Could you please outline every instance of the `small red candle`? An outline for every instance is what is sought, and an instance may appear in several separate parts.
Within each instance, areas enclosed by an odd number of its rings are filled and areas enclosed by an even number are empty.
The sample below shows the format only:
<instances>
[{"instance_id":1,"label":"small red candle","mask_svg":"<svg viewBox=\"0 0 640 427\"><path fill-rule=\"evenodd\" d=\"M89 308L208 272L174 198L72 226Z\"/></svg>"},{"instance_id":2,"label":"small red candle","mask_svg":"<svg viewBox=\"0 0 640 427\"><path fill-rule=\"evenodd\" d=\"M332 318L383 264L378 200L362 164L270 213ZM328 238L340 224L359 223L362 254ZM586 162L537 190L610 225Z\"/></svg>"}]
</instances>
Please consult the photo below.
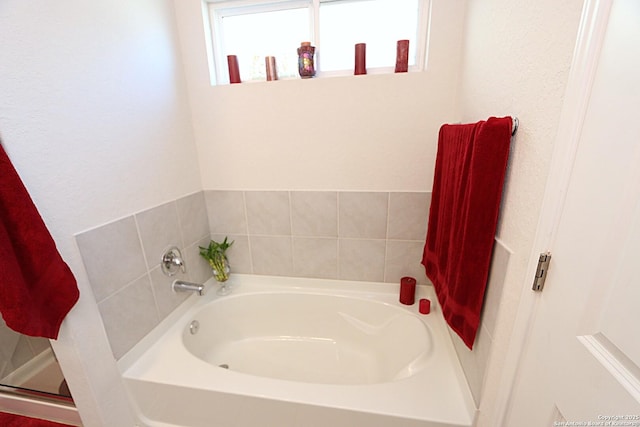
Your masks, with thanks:
<instances>
[{"instance_id":1,"label":"small red candle","mask_svg":"<svg viewBox=\"0 0 640 427\"><path fill-rule=\"evenodd\" d=\"M409 44L409 40L398 40L397 45L397 53L395 71L397 73L404 72L408 72L408 60Z\"/></svg>"},{"instance_id":2,"label":"small red candle","mask_svg":"<svg viewBox=\"0 0 640 427\"><path fill-rule=\"evenodd\" d=\"M415 301L416 279L412 277L402 277L400 285L400 296L399 300L402 304L409 305L413 305Z\"/></svg>"},{"instance_id":3,"label":"small red candle","mask_svg":"<svg viewBox=\"0 0 640 427\"><path fill-rule=\"evenodd\" d=\"M266 56L265 58L266 72L266 79L267 81L271 81L278 80L277 70L276 63L276 58L272 56Z\"/></svg>"},{"instance_id":4,"label":"small red candle","mask_svg":"<svg viewBox=\"0 0 640 427\"><path fill-rule=\"evenodd\" d=\"M430 312L430 307L431 303L429 299L423 299L425 298L419 300L419 312L422 314L429 314Z\"/></svg>"},{"instance_id":5,"label":"small red candle","mask_svg":"<svg viewBox=\"0 0 640 427\"><path fill-rule=\"evenodd\" d=\"M236 55L227 55L228 63L230 83L234 84L235 83L241 83L238 62Z\"/></svg>"},{"instance_id":6,"label":"small red candle","mask_svg":"<svg viewBox=\"0 0 640 427\"><path fill-rule=\"evenodd\" d=\"M360 75L367 74L366 67L366 43L359 43L355 45L355 66L354 75Z\"/></svg>"}]
</instances>

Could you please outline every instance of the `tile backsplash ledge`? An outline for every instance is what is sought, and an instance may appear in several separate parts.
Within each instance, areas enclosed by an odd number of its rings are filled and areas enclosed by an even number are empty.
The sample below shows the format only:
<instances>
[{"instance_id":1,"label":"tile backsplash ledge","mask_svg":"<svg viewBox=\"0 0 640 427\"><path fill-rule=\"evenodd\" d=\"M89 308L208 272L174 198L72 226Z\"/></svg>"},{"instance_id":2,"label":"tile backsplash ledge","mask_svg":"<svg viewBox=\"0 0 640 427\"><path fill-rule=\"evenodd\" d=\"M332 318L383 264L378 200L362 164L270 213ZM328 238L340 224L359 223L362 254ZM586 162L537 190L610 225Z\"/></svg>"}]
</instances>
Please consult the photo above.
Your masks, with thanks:
<instances>
[{"instance_id":1,"label":"tile backsplash ledge","mask_svg":"<svg viewBox=\"0 0 640 427\"><path fill-rule=\"evenodd\" d=\"M411 275L423 284L428 282L420 262L425 238L431 193L425 192L267 191L205 190L146 210L78 234L76 239L115 358L120 358L182 302L189 295L172 293L170 285L175 278L203 283L211 277L211 272L205 260L199 257L198 246L205 246L211 238L219 241L226 236L235 242L228 252L232 273L242 273L397 283L402 276ZM163 251L174 244L182 249L188 271L170 278L161 273L159 263Z\"/></svg>"}]
</instances>

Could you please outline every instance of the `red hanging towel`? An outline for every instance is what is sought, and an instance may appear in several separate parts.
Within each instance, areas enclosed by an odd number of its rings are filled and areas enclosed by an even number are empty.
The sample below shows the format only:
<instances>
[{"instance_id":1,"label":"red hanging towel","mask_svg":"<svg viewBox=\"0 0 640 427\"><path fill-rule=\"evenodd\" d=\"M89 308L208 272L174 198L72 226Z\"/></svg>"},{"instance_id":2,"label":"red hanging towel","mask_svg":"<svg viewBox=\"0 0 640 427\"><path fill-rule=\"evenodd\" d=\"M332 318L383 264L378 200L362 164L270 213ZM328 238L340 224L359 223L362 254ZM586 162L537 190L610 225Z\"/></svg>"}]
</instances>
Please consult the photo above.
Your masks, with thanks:
<instances>
[{"instance_id":1,"label":"red hanging towel","mask_svg":"<svg viewBox=\"0 0 640 427\"><path fill-rule=\"evenodd\" d=\"M472 349L479 323L491 258L510 146L512 122L510 117L493 118L473 124L457 125L443 125L440 129L427 234L422 261L427 275L433 284L445 318L449 325L463 340L468 347Z\"/></svg>"},{"instance_id":2,"label":"red hanging towel","mask_svg":"<svg viewBox=\"0 0 640 427\"><path fill-rule=\"evenodd\" d=\"M7 325L15 331L28 335L56 339L63 319L79 298L79 294L75 279L71 271L58 252L54 242L23 184L2 146L0 144L0 312Z\"/></svg>"}]
</instances>

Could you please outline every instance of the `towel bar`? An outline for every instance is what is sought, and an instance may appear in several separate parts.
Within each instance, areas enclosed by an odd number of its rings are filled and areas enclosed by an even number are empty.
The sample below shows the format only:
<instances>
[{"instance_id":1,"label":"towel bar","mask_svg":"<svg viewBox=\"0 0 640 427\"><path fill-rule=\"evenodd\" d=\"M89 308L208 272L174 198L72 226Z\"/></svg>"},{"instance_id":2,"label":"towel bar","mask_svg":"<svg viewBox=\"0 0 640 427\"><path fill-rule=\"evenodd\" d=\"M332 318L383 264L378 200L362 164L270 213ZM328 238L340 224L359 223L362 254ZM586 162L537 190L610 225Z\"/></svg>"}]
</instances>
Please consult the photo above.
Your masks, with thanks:
<instances>
[{"instance_id":1,"label":"towel bar","mask_svg":"<svg viewBox=\"0 0 640 427\"><path fill-rule=\"evenodd\" d=\"M519 119L516 117L512 117L512 130L511 134L513 137L516 133L518 129L519 125Z\"/></svg>"}]
</instances>

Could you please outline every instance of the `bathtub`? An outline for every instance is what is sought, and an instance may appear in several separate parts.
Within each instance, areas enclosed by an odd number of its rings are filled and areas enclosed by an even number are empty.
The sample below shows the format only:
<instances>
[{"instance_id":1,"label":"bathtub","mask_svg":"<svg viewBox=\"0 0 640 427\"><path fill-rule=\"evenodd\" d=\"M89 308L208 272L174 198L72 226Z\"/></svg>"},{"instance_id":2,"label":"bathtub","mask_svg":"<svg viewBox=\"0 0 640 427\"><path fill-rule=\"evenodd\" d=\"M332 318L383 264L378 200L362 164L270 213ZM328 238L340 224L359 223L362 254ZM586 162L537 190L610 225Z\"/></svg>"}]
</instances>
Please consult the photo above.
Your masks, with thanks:
<instances>
[{"instance_id":1,"label":"bathtub","mask_svg":"<svg viewBox=\"0 0 640 427\"><path fill-rule=\"evenodd\" d=\"M407 306L398 303L398 285L387 284L234 274L230 280L233 290L230 295L218 296L212 288L204 297L192 296L118 362L126 387L137 410L141 427L355 427L433 427L472 426L475 415L474 405L431 287L419 286L416 297L432 299L431 314L418 314L418 304ZM212 280L207 287L216 287Z\"/></svg>"}]
</instances>

